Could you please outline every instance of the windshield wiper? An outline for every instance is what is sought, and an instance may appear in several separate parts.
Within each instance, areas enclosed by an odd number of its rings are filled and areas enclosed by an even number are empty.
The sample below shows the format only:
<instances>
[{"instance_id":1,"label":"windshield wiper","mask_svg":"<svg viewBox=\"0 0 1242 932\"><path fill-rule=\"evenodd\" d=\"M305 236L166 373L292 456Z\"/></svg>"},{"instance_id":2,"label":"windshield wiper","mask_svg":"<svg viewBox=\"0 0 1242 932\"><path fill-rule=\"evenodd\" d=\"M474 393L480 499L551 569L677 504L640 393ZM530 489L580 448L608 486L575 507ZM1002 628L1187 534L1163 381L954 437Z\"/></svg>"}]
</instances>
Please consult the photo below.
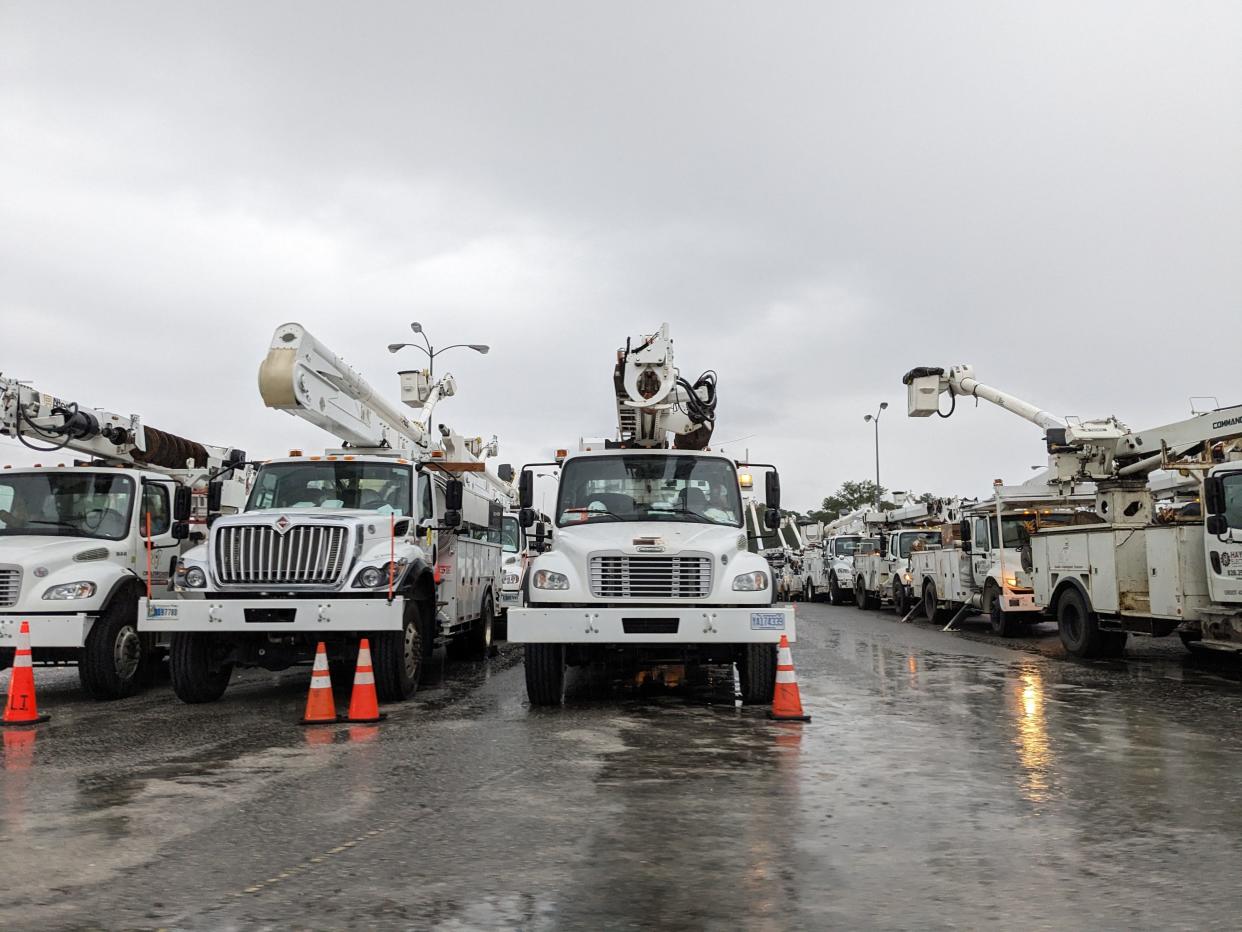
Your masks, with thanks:
<instances>
[{"instance_id":1,"label":"windshield wiper","mask_svg":"<svg viewBox=\"0 0 1242 932\"><path fill-rule=\"evenodd\" d=\"M64 528L75 531L79 531L83 530L78 526L67 522L32 519L27 521L28 524L36 525L54 526Z\"/></svg>"},{"instance_id":2,"label":"windshield wiper","mask_svg":"<svg viewBox=\"0 0 1242 932\"><path fill-rule=\"evenodd\" d=\"M704 522L716 525L728 525L730 522L714 519L704 513L699 512L688 509L680 509L673 512L667 512L668 514L687 515Z\"/></svg>"}]
</instances>

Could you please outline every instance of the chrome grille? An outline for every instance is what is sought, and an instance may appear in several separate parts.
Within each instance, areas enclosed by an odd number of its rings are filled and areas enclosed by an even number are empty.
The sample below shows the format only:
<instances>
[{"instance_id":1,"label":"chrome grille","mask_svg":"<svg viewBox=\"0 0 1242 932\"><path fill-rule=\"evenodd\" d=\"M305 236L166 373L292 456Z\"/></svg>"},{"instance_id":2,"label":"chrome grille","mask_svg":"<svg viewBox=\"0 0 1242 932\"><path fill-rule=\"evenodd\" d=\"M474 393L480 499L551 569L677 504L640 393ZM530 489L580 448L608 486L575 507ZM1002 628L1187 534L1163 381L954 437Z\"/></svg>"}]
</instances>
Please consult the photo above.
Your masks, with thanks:
<instances>
[{"instance_id":1,"label":"chrome grille","mask_svg":"<svg viewBox=\"0 0 1242 932\"><path fill-rule=\"evenodd\" d=\"M347 527L316 525L293 525L283 535L268 525L235 525L218 527L214 540L215 570L219 582L224 585L335 585L346 568Z\"/></svg>"},{"instance_id":2,"label":"chrome grille","mask_svg":"<svg viewBox=\"0 0 1242 932\"><path fill-rule=\"evenodd\" d=\"M7 569L0 569L0 607L10 607L17 603L21 587L21 571L17 569Z\"/></svg>"},{"instance_id":3,"label":"chrome grille","mask_svg":"<svg viewBox=\"0 0 1242 932\"><path fill-rule=\"evenodd\" d=\"M711 587L712 560L707 557L653 557L597 556L590 560L590 584L594 597L609 598L661 599L666 598L704 598L709 594Z\"/></svg>"}]
</instances>

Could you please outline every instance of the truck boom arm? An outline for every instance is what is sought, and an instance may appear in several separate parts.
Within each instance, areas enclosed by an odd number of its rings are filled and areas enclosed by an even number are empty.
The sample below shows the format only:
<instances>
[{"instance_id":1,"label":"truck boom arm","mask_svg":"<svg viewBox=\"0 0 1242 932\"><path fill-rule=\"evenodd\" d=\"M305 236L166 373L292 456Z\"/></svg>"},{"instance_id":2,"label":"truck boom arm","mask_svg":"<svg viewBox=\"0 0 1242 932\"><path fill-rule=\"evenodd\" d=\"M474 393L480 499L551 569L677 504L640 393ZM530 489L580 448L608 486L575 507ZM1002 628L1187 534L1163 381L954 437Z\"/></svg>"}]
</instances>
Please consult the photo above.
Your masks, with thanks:
<instances>
[{"instance_id":1,"label":"truck boom arm","mask_svg":"<svg viewBox=\"0 0 1242 932\"><path fill-rule=\"evenodd\" d=\"M245 459L245 453L229 448L202 444L143 424L138 414L123 415L102 409L83 406L37 390L15 380L0 376L0 435L12 437L33 451L48 453L66 449L97 458L110 464L132 465L166 473L195 469L208 470Z\"/></svg>"},{"instance_id":2,"label":"truck boom arm","mask_svg":"<svg viewBox=\"0 0 1242 932\"><path fill-rule=\"evenodd\" d=\"M663 324L657 333L627 339L626 346L618 350L613 380L617 407L619 441L625 446L668 447L667 435L672 434L675 449L706 450L714 427L716 398L716 373L708 370L692 385L682 377L674 364L673 341L668 333L668 324Z\"/></svg>"}]
</instances>

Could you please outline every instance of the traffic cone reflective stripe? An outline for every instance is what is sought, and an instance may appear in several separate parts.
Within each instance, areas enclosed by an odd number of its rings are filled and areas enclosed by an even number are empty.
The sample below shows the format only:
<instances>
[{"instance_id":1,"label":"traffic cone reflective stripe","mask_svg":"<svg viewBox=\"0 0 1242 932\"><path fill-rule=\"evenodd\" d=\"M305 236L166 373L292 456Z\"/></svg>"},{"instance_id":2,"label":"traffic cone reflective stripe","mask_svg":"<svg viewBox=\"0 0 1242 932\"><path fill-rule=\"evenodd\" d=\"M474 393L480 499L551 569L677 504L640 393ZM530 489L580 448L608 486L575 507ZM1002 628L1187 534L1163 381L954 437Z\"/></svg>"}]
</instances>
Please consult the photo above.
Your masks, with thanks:
<instances>
[{"instance_id":1,"label":"traffic cone reflective stripe","mask_svg":"<svg viewBox=\"0 0 1242 932\"><path fill-rule=\"evenodd\" d=\"M347 718L348 722L363 723L380 721L385 717L379 710L372 662L368 638L363 638L360 644L357 665Z\"/></svg>"},{"instance_id":2,"label":"traffic cone reflective stripe","mask_svg":"<svg viewBox=\"0 0 1242 932\"><path fill-rule=\"evenodd\" d=\"M38 714L33 677L32 656L30 642L29 621L22 621L19 631L5 708L0 724L12 726L34 724L48 720L51 716Z\"/></svg>"},{"instance_id":3,"label":"traffic cone reflective stripe","mask_svg":"<svg viewBox=\"0 0 1242 932\"><path fill-rule=\"evenodd\" d=\"M317 647L305 712L301 724L335 723L338 721L333 694L325 645L321 640Z\"/></svg>"},{"instance_id":4,"label":"traffic cone reflective stripe","mask_svg":"<svg viewBox=\"0 0 1242 932\"><path fill-rule=\"evenodd\" d=\"M792 659L792 655L787 636L782 634L778 649L776 674L772 708L770 714L773 719L785 721L810 721L811 717L803 712Z\"/></svg>"}]
</instances>

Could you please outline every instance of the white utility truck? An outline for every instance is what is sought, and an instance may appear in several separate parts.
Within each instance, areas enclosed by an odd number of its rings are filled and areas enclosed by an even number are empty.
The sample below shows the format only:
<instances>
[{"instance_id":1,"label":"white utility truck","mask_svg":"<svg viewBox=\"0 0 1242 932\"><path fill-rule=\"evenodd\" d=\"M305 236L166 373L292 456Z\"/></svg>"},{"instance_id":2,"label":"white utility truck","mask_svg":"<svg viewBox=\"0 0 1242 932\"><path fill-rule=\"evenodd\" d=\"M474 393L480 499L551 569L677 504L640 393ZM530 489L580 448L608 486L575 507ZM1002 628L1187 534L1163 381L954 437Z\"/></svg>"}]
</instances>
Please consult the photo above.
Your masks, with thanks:
<instances>
[{"instance_id":1,"label":"white utility truck","mask_svg":"<svg viewBox=\"0 0 1242 932\"><path fill-rule=\"evenodd\" d=\"M910 561L912 554L941 543L941 530L935 526L956 515L956 504L939 500L928 502L913 502L891 510L871 510L864 515L863 523L868 532L868 544L856 550L853 557L854 604L861 609L877 609L888 603L901 616L906 615L911 603Z\"/></svg>"},{"instance_id":2,"label":"white utility truck","mask_svg":"<svg viewBox=\"0 0 1242 932\"><path fill-rule=\"evenodd\" d=\"M1242 435L1242 405L1196 414L1185 420L1142 431L1131 430L1114 417L1069 421L976 380L971 366L958 366L951 369L919 368L907 374L909 416L940 414L940 395L971 396L986 400L1035 423L1044 430L1050 465L1047 483L1069 494L1094 482L1094 511L1102 522L1035 531L1030 538L1034 603L1046 614L1057 619L1063 644L1070 653L1083 657L1120 654L1129 635L1166 636L1176 631L1186 643L1227 650L1242 650L1242 575L1234 564L1242 537L1235 529L1231 498L1242 473L1242 456L1237 441ZM1173 470L1202 485L1202 515L1179 509L1173 521L1156 513L1153 503L1159 493L1147 480L1155 470Z\"/></svg>"},{"instance_id":3,"label":"white utility truck","mask_svg":"<svg viewBox=\"0 0 1242 932\"><path fill-rule=\"evenodd\" d=\"M55 457L65 451L90 457L71 465L6 468L0 474L0 670L10 665L21 621L28 621L34 663L76 663L82 688L96 699L117 699L133 694L161 660L166 646L159 638L138 631L140 597L167 587L182 550L205 532L207 480L216 472L227 469L232 479L222 483L223 507L238 508L245 497L245 453L227 448L206 446L144 425L137 415L122 415L66 401L0 376L0 433L43 455Z\"/></svg>"},{"instance_id":4,"label":"white utility truck","mask_svg":"<svg viewBox=\"0 0 1242 932\"><path fill-rule=\"evenodd\" d=\"M667 664L737 664L745 700L755 703L771 701L776 673L776 645L782 634L795 638L793 609L773 604L775 580L765 558L749 550L738 475L739 463L706 449L715 421L715 373L708 372L692 384L674 366L673 344L665 324L658 332L630 339L618 353L613 374L619 432L605 450L568 455L561 461L551 547L533 559L526 575L525 607L510 609L509 640L524 643L527 692L533 705L558 705L563 699L566 666L618 661L630 669ZM777 472L767 467L765 526L779 527L780 484ZM524 524L534 522L532 465L525 467L519 485Z\"/></svg>"},{"instance_id":5,"label":"white utility truck","mask_svg":"<svg viewBox=\"0 0 1242 932\"><path fill-rule=\"evenodd\" d=\"M358 374L296 322L279 326L259 371L259 389L266 405L299 416L341 439L343 446L316 456L292 455L260 464L243 512L214 520L206 543L184 555L176 579L179 590L201 596L192 600L151 599L141 629L171 635L170 662L174 691L185 702L211 702L223 695L235 666L279 670L312 660L318 641L327 642L330 660L338 669L349 670L361 636L370 637L377 690L382 700L401 700L416 691L425 658L439 642L485 657L491 650L502 563L502 516L509 502L508 482L486 473L482 457L495 455L496 443L463 438L444 426L430 427L436 402L456 392L451 374L433 382L428 371L401 372L402 401L424 414L419 422L383 400Z\"/></svg>"},{"instance_id":6,"label":"white utility truck","mask_svg":"<svg viewBox=\"0 0 1242 932\"><path fill-rule=\"evenodd\" d=\"M859 509L842 516L826 525L822 531L823 542L820 562L813 565L812 581L817 592L825 593L829 602L834 605L841 605L853 599L854 583L854 556L858 550L878 546L878 541L867 536L862 520L868 509Z\"/></svg>"},{"instance_id":7,"label":"white utility truck","mask_svg":"<svg viewBox=\"0 0 1242 932\"><path fill-rule=\"evenodd\" d=\"M958 526L946 522L944 543L911 555L910 565L912 596L920 601L925 619L937 622L952 612L951 626L975 611L985 615L994 633L1005 638L1019 635L1024 627L1043 621L1043 610L1034 598L1030 537L1041 529L1078 522L1098 521L1093 512L1094 495L1082 490L1062 495L1038 477L1023 485L1008 487L996 482L994 499L963 504Z\"/></svg>"}]
</instances>

